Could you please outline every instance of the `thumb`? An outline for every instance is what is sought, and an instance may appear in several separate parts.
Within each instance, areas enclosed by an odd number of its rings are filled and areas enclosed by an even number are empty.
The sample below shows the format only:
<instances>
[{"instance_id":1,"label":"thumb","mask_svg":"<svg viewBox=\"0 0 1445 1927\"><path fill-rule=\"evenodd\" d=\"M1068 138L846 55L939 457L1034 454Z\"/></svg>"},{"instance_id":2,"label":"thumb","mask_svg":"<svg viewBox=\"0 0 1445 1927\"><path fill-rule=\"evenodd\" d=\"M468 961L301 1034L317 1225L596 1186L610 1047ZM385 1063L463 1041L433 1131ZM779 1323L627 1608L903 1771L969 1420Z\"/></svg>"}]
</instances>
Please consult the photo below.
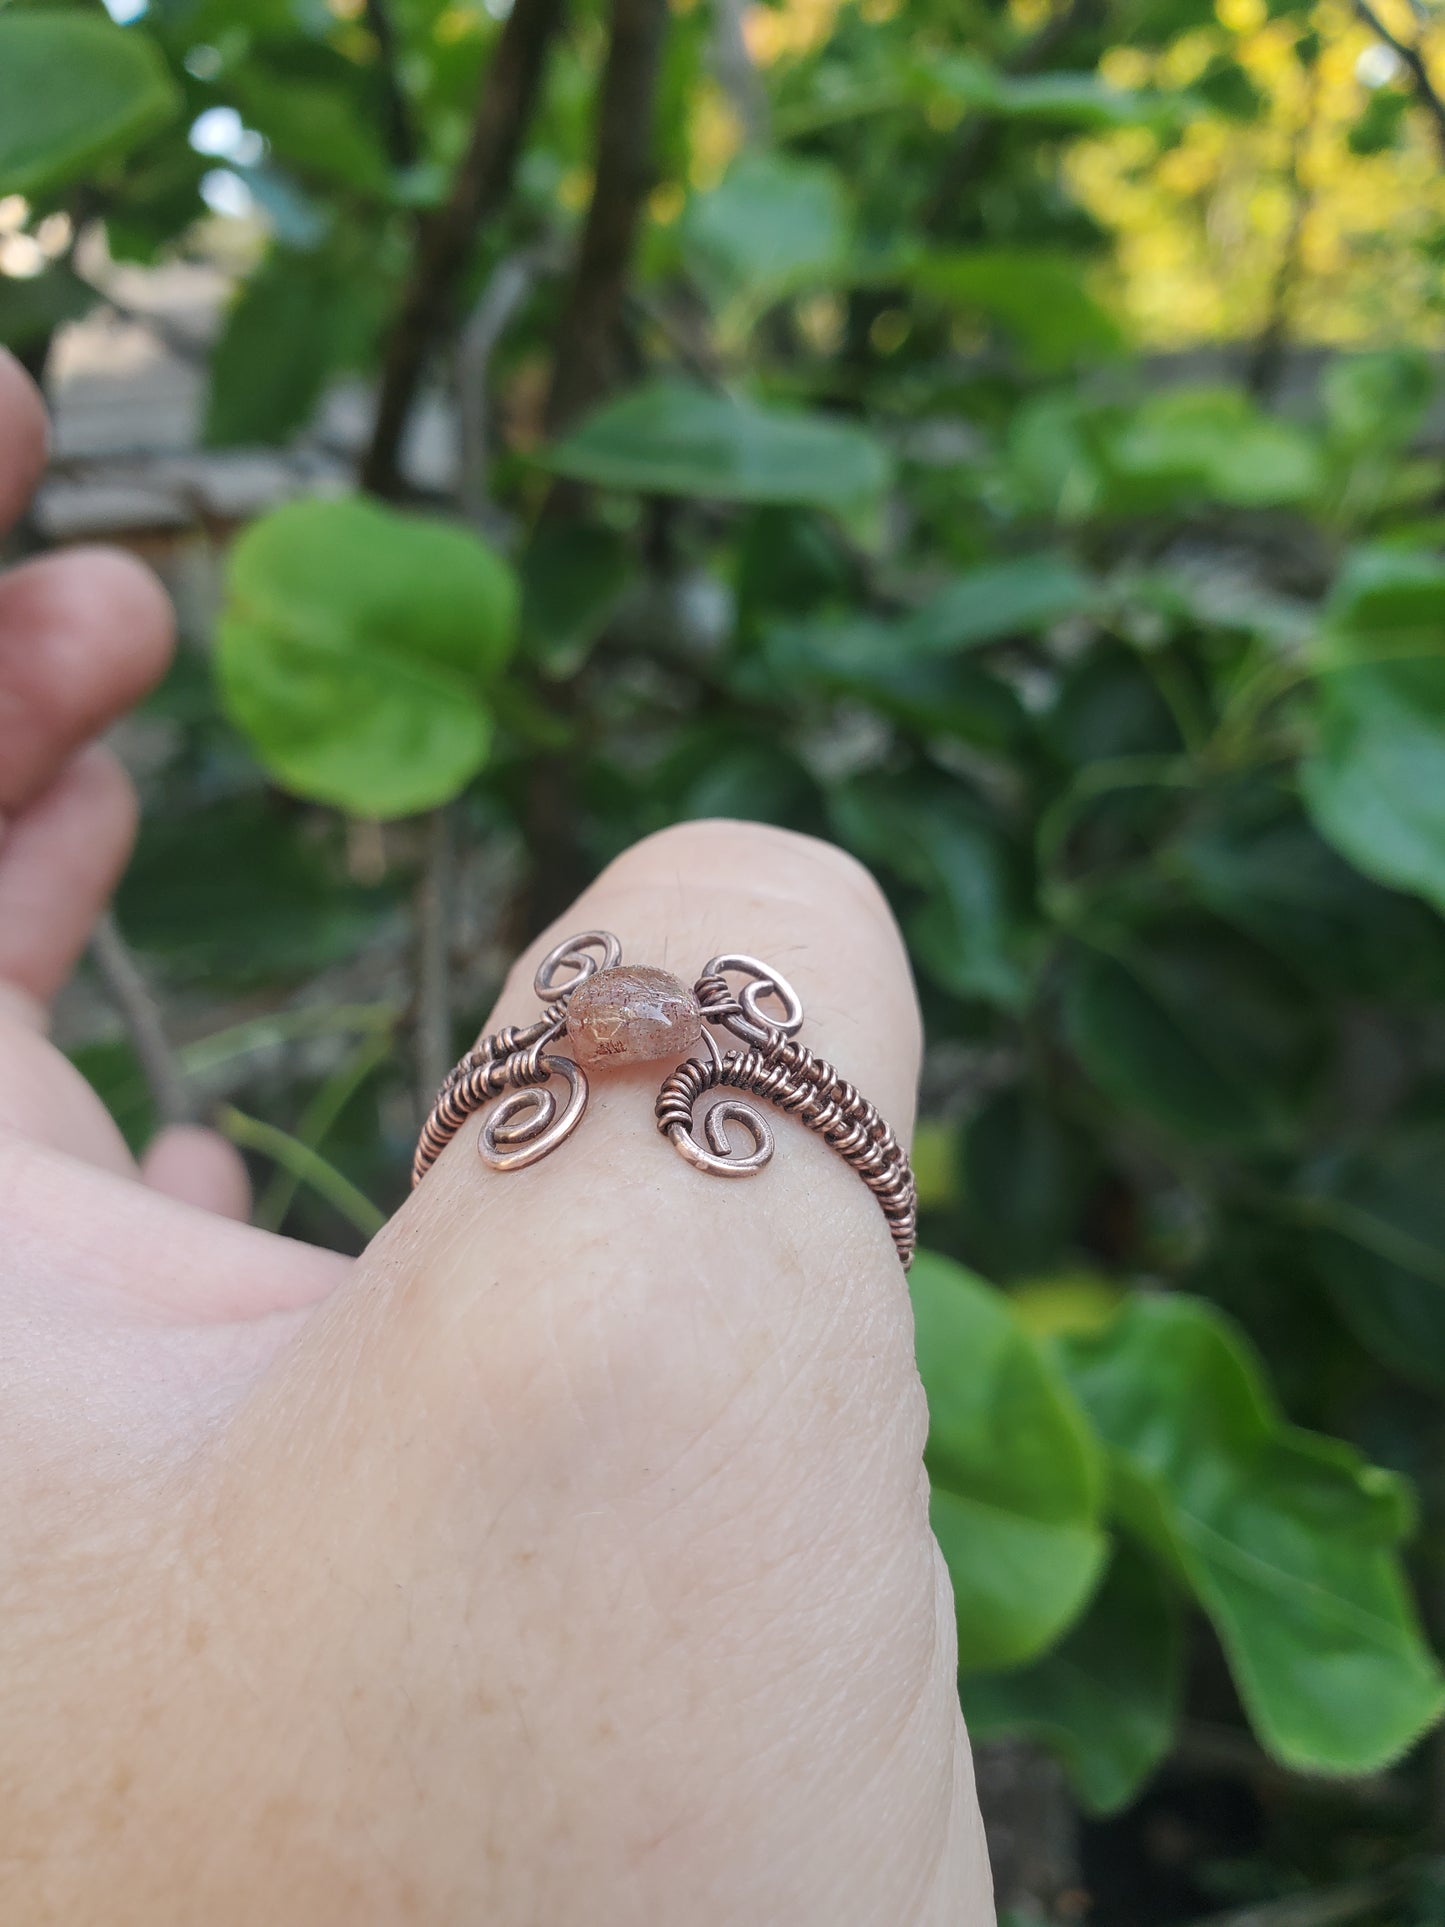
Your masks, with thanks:
<instances>
[{"instance_id":1,"label":"thumb","mask_svg":"<svg viewBox=\"0 0 1445 1927\"><path fill-rule=\"evenodd\" d=\"M387 1796L404 1802L425 1786L428 1867L490 1921L974 1923L991 1917L967 1752L956 1704L952 1604L929 1526L921 1456L926 1429L905 1281L879 1201L825 1141L775 1110L773 1161L747 1182L724 1183L689 1166L656 1131L652 1106L666 1063L594 1074L587 1116L551 1156L521 1171L485 1169L472 1119L252 1402L246 1421L300 1525L328 1604L327 1672L335 1694L393 1694L388 1746L420 1719L427 1745ZM659 964L690 983L715 953L747 952L784 972L806 1007L800 1040L835 1063L907 1141L920 1048L916 1004L899 936L876 885L850 858L807 838L755 826L703 822L653 836L616 861L516 967L492 1026L535 1018L532 973L551 945L577 930L615 931L627 962ZM478 1851L479 1810L502 1859Z\"/></svg>"}]
</instances>

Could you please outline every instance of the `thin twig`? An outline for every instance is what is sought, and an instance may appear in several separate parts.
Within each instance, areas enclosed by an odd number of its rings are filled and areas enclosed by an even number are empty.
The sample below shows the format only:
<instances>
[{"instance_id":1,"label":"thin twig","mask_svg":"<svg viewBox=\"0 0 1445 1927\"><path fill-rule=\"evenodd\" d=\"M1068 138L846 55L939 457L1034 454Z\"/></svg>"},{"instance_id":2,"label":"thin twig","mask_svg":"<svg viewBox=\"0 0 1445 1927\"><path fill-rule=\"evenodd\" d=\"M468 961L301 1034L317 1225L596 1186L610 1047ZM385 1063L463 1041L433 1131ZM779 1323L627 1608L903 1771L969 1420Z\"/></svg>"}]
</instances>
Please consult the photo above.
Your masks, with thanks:
<instances>
[{"instance_id":1,"label":"thin twig","mask_svg":"<svg viewBox=\"0 0 1445 1927\"><path fill-rule=\"evenodd\" d=\"M260 1152L293 1172L322 1197L365 1238L373 1237L385 1222L385 1215L328 1160L281 1128L225 1104L218 1115L218 1126L226 1137L240 1148Z\"/></svg>"},{"instance_id":2,"label":"thin twig","mask_svg":"<svg viewBox=\"0 0 1445 1927\"><path fill-rule=\"evenodd\" d=\"M612 387L618 373L627 284L641 218L654 178L652 153L655 98L669 15L667 0L613 0L610 39L598 110L594 186L556 336L552 382L547 407L547 427L553 435L565 429Z\"/></svg>"},{"instance_id":3,"label":"thin twig","mask_svg":"<svg viewBox=\"0 0 1445 1927\"><path fill-rule=\"evenodd\" d=\"M419 222L410 272L386 348L372 436L361 469L362 486L379 495L395 495L401 488L400 457L406 429L432 355L450 328L478 229L502 204L510 188L522 143L536 104L546 57L562 18L563 0L516 0L485 73L471 136L443 206Z\"/></svg>"},{"instance_id":4,"label":"thin twig","mask_svg":"<svg viewBox=\"0 0 1445 1927\"><path fill-rule=\"evenodd\" d=\"M1378 38L1396 54L1411 76L1412 88L1418 104L1430 115L1441 152L1445 157L1445 102L1431 79L1422 49L1419 44L1403 41L1388 28L1368 0L1354 0L1355 10L1358 17Z\"/></svg>"},{"instance_id":5,"label":"thin twig","mask_svg":"<svg viewBox=\"0 0 1445 1927\"><path fill-rule=\"evenodd\" d=\"M460 498L469 519L480 524L487 521L491 505L486 480L490 434L489 376L492 359L505 332L530 295L539 277L556 263L551 247L520 250L504 258L488 279L457 340L454 359L460 450Z\"/></svg>"},{"instance_id":6,"label":"thin twig","mask_svg":"<svg viewBox=\"0 0 1445 1927\"><path fill-rule=\"evenodd\" d=\"M390 1055L391 1039L388 1032L371 1035L332 1072L308 1104L297 1128L296 1141L317 1152L347 1105L372 1073ZM253 1222L262 1229L279 1231L303 1178L293 1164L279 1164L253 1212Z\"/></svg>"},{"instance_id":7,"label":"thin twig","mask_svg":"<svg viewBox=\"0 0 1445 1927\"><path fill-rule=\"evenodd\" d=\"M140 1067L161 1125L171 1125L193 1121L195 1113L183 1068L168 1039L160 1009L147 984L142 971L109 911L97 923L90 942L90 955L106 991L121 1020Z\"/></svg>"},{"instance_id":8,"label":"thin twig","mask_svg":"<svg viewBox=\"0 0 1445 1927\"><path fill-rule=\"evenodd\" d=\"M364 17L376 45L386 105L386 132L388 151L393 164L399 168L411 167L417 158L418 146L409 102L402 79L399 37L387 0L365 0Z\"/></svg>"},{"instance_id":9,"label":"thin twig","mask_svg":"<svg viewBox=\"0 0 1445 1927\"><path fill-rule=\"evenodd\" d=\"M767 140L769 129L769 105L767 96L747 46L744 28L746 8L742 0L713 0L711 55L713 68L719 85L733 106L749 144L762 144Z\"/></svg>"},{"instance_id":10,"label":"thin twig","mask_svg":"<svg viewBox=\"0 0 1445 1927\"><path fill-rule=\"evenodd\" d=\"M422 872L416 888L413 913L416 938L417 997L414 1042L419 1116L426 1116L453 1063L450 953L450 933L453 903L453 843L449 810L444 806L433 810L426 820L426 848Z\"/></svg>"}]
</instances>

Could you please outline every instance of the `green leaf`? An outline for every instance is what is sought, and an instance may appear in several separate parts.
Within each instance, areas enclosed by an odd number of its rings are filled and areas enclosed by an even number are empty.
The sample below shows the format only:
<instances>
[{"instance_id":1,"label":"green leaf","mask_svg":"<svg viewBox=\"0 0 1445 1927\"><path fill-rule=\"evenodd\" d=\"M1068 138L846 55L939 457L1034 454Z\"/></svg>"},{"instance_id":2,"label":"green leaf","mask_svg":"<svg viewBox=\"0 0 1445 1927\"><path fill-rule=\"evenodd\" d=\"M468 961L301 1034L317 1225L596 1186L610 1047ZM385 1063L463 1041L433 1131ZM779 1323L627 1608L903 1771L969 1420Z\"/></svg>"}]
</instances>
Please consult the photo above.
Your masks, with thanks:
<instances>
[{"instance_id":1,"label":"green leaf","mask_svg":"<svg viewBox=\"0 0 1445 1927\"><path fill-rule=\"evenodd\" d=\"M959 575L898 626L900 648L914 654L952 653L1019 636L1036 634L1065 619L1086 612L1097 599L1094 585L1067 556L1055 550L978 566Z\"/></svg>"},{"instance_id":2,"label":"green leaf","mask_svg":"<svg viewBox=\"0 0 1445 1927\"><path fill-rule=\"evenodd\" d=\"M612 617L633 575L628 543L614 530L569 520L564 523L543 520L534 531L522 560L522 631L526 647L550 674L573 674Z\"/></svg>"},{"instance_id":3,"label":"green leaf","mask_svg":"<svg viewBox=\"0 0 1445 1927\"><path fill-rule=\"evenodd\" d=\"M1011 685L973 663L909 651L908 623L888 623L861 616L850 619L776 624L767 629L763 642L767 669L777 688L860 699L876 712L925 737L951 737L996 750L1016 743L1026 727L1023 707Z\"/></svg>"},{"instance_id":4,"label":"green leaf","mask_svg":"<svg viewBox=\"0 0 1445 1927\"><path fill-rule=\"evenodd\" d=\"M1362 112L1349 131L1347 144L1351 153L1358 156L1370 156L1382 153L1396 146L1407 123L1410 95L1390 87L1380 87L1370 94Z\"/></svg>"},{"instance_id":5,"label":"green leaf","mask_svg":"<svg viewBox=\"0 0 1445 1927\"><path fill-rule=\"evenodd\" d=\"M845 421L737 400L671 378L650 382L605 405L544 458L546 466L559 475L606 489L739 502L825 507L846 514L881 496L891 476L891 461L885 449L868 431Z\"/></svg>"},{"instance_id":6,"label":"green leaf","mask_svg":"<svg viewBox=\"0 0 1445 1927\"><path fill-rule=\"evenodd\" d=\"M142 31L115 26L98 13L64 12L28 13L8 11L0 15L0 195L19 193L35 198L49 193L127 152L167 122L179 108L179 96L153 43Z\"/></svg>"},{"instance_id":7,"label":"green leaf","mask_svg":"<svg viewBox=\"0 0 1445 1927\"><path fill-rule=\"evenodd\" d=\"M512 650L518 594L511 570L482 540L462 530L357 499L293 502L249 527L230 552L217 666L226 706L275 778L298 794L379 819L431 808L455 796L485 763L492 731L485 690Z\"/></svg>"},{"instance_id":8,"label":"green leaf","mask_svg":"<svg viewBox=\"0 0 1445 1927\"><path fill-rule=\"evenodd\" d=\"M1031 364L1048 372L1084 359L1117 354L1123 344L1118 322L1087 292L1087 263L1077 256L1050 249L999 246L954 253L927 252L914 263L909 274L918 290L956 309L985 318L1013 337Z\"/></svg>"},{"instance_id":9,"label":"green leaf","mask_svg":"<svg viewBox=\"0 0 1445 1927\"><path fill-rule=\"evenodd\" d=\"M348 90L351 66L333 57L322 62L314 74L283 73L250 63L238 69L231 82L236 104L248 124L265 137L275 155L303 177L380 198L390 191L390 171L379 137Z\"/></svg>"},{"instance_id":10,"label":"green leaf","mask_svg":"<svg viewBox=\"0 0 1445 1927\"><path fill-rule=\"evenodd\" d=\"M1152 1561L1123 1543L1087 1611L1053 1651L1018 1671L964 1679L960 1688L972 1742L1018 1736L1035 1738L1058 1754L1085 1809L1095 1815L1113 1814L1129 1804L1172 1747L1182 1690L1183 1632L1178 1602Z\"/></svg>"},{"instance_id":11,"label":"green leaf","mask_svg":"<svg viewBox=\"0 0 1445 1927\"><path fill-rule=\"evenodd\" d=\"M953 1579L959 1634L960 1667L965 1673L1017 1664L1047 1648L1078 1615L1098 1578L1106 1546L1099 1524L1101 1481L1097 1451L1055 1361L1011 1318L1006 1299L965 1269L936 1254L920 1253L910 1276L916 1322L919 1365L929 1400L930 1428L926 1459L933 1486L932 1520Z\"/></svg>"},{"instance_id":12,"label":"green leaf","mask_svg":"<svg viewBox=\"0 0 1445 1927\"><path fill-rule=\"evenodd\" d=\"M1333 358L1322 378L1322 391L1332 433L1339 441L1360 449L1388 447L1392 453L1407 444L1418 430L1437 386L1433 361L1423 349L1401 348Z\"/></svg>"},{"instance_id":13,"label":"green leaf","mask_svg":"<svg viewBox=\"0 0 1445 1927\"><path fill-rule=\"evenodd\" d=\"M1136 933L1124 955L1081 949L1070 960L1065 980L1064 1019L1068 1041L1094 1082L1128 1112L1142 1113L1188 1141L1211 1145L1287 1142L1318 1059L1318 1038L1296 983L1263 953L1213 925L1179 922Z\"/></svg>"},{"instance_id":14,"label":"green leaf","mask_svg":"<svg viewBox=\"0 0 1445 1927\"><path fill-rule=\"evenodd\" d=\"M1406 1378L1437 1389L1445 1388L1445 1188L1440 1181L1445 1158L1445 1123L1434 1119L1400 1123L1372 1134L1362 1146L1316 1163L1303 1179L1301 1214L1309 1228L1308 1253L1342 1317L1376 1357Z\"/></svg>"},{"instance_id":15,"label":"green leaf","mask_svg":"<svg viewBox=\"0 0 1445 1927\"><path fill-rule=\"evenodd\" d=\"M1069 1127L1036 1089L1023 1084L994 1094L968 1125L963 1148L963 1220L968 1252L992 1278L1008 1279L1039 1274L1063 1258L1075 1238L1087 1188L1097 1166L1097 1155L1085 1135Z\"/></svg>"},{"instance_id":16,"label":"green leaf","mask_svg":"<svg viewBox=\"0 0 1445 1927\"><path fill-rule=\"evenodd\" d=\"M0 277L0 344L20 352L39 345L65 323L83 317L102 297L67 267L56 263L37 276L26 278Z\"/></svg>"},{"instance_id":17,"label":"green leaf","mask_svg":"<svg viewBox=\"0 0 1445 1927\"><path fill-rule=\"evenodd\" d=\"M1320 676L1316 689L1317 746L1300 769L1301 790L1319 833L1359 870L1383 883L1418 893L1438 909L1445 909L1445 655L1408 657L1336 668Z\"/></svg>"},{"instance_id":18,"label":"green leaf","mask_svg":"<svg viewBox=\"0 0 1445 1927\"><path fill-rule=\"evenodd\" d=\"M338 834L317 835L318 824L302 826L274 800L242 795L206 805L148 811L143 818L136 855L121 884L117 906L123 929L136 948L158 965L167 984L239 991L310 976L357 953L375 938L395 906L389 890L363 890L347 878Z\"/></svg>"},{"instance_id":19,"label":"green leaf","mask_svg":"<svg viewBox=\"0 0 1445 1927\"><path fill-rule=\"evenodd\" d=\"M1257 120L1263 111L1265 98L1245 68L1236 60L1224 54L1216 54L1205 69L1189 84L1188 93L1191 98L1202 102L1213 112L1226 119L1245 123Z\"/></svg>"},{"instance_id":20,"label":"green leaf","mask_svg":"<svg viewBox=\"0 0 1445 1927\"><path fill-rule=\"evenodd\" d=\"M1011 118L1036 120L1085 131L1100 131L1176 117L1168 97L1121 90L1086 72L1058 72L1034 75L1002 77L993 110Z\"/></svg>"},{"instance_id":21,"label":"green leaf","mask_svg":"<svg viewBox=\"0 0 1445 1927\"><path fill-rule=\"evenodd\" d=\"M1204 1302L1173 1296L1139 1296L1104 1335L1064 1342L1070 1380L1112 1457L1116 1505L1131 1528L1174 1568L1204 1609L1219 1636L1246 1711L1263 1746L1301 1772L1360 1773L1382 1768L1437 1719L1445 1702L1440 1672L1422 1640L1395 1549L1411 1522L1406 1491L1395 1476L1365 1463L1350 1446L1286 1425L1266 1390L1259 1365L1240 1334Z\"/></svg>"},{"instance_id":22,"label":"green leaf","mask_svg":"<svg viewBox=\"0 0 1445 1927\"><path fill-rule=\"evenodd\" d=\"M1421 631L1426 641L1438 649L1445 634L1445 561L1433 553L1413 549L1366 545L1350 551L1332 588L1324 613L1328 636L1321 654L1326 662L1350 661L1384 653Z\"/></svg>"},{"instance_id":23,"label":"green leaf","mask_svg":"<svg viewBox=\"0 0 1445 1927\"><path fill-rule=\"evenodd\" d=\"M952 994L1010 1010L1021 1010L1030 999L1039 950L1039 934L1027 921L1027 895L1021 866L992 819L955 785L904 785L861 781L837 792L833 799L834 819L842 839L867 861L888 870L924 894L922 904L904 917L912 951L925 971Z\"/></svg>"},{"instance_id":24,"label":"green leaf","mask_svg":"<svg viewBox=\"0 0 1445 1927\"><path fill-rule=\"evenodd\" d=\"M843 274L852 241L852 215L842 183L830 166L781 154L745 153L733 164L721 185L690 200L682 221L684 257L713 304L723 309L737 303L754 313L791 292L828 283Z\"/></svg>"},{"instance_id":25,"label":"green leaf","mask_svg":"<svg viewBox=\"0 0 1445 1927\"><path fill-rule=\"evenodd\" d=\"M357 306L357 293L325 259L278 248L242 288L213 353L204 439L211 447L283 443L310 420L326 382L352 338L351 320Z\"/></svg>"},{"instance_id":26,"label":"green leaf","mask_svg":"<svg viewBox=\"0 0 1445 1927\"><path fill-rule=\"evenodd\" d=\"M1194 816L1165 859L1202 904L1270 951L1306 982L1336 993L1369 996L1392 1002L1445 997L1445 922L1414 898L1379 888L1342 860L1312 829L1292 795L1277 784L1261 780L1236 786L1213 799L1213 807Z\"/></svg>"},{"instance_id":27,"label":"green leaf","mask_svg":"<svg viewBox=\"0 0 1445 1927\"><path fill-rule=\"evenodd\" d=\"M1203 388L1168 391L1149 398L1108 445L1108 462L1114 477L1112 491L1121 508L1132 504L1155 513L1194 495L1240 509L1296 505L1309 501L1323 486L1321 450L1307 431L1263 413L1240 390Z\"/></svg>"}]
</instances>

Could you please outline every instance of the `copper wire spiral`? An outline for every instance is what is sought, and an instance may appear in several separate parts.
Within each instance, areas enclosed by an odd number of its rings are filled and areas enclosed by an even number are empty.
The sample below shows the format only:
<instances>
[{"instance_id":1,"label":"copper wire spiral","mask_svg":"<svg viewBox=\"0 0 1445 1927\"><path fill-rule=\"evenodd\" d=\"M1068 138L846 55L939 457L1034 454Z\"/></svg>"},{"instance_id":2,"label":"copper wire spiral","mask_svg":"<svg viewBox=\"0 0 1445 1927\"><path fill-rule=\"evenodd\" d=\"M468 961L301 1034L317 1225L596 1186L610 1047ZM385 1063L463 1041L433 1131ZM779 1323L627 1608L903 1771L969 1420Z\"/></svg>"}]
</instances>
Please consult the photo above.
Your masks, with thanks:
<instances>
[{"instance_id":1,"label":"copper wire spiral","mask_svg":"<svg viewBox=\"0 0 1445 1927\"><path fill-rule=\"evenodd\" d=\"M414 1156L412 1182L418 1183L469 1116L506 1091L545 1084L551 1074L543 1061L546 1048L561 1032L565 1022L565 1001L559 998L532 1024L487 1035L459 1061L444 1084L421 1131Z\"/></svg>"},{"instance_id":2,"label":"copper wire spiral","mask_svg":"<svg viewBox=\"0 0 1445 1927\"><path fill-rule=\"evenodd\" d=\"M880 1113L826 1061L773 1027L762 1026L763 1041L710 1059L690 1058L665 1080L654 1107L659 1131L677 1143L679 1133L691 1137L695 1105L706 1092L724 1087L746 1091L793 1115L822 1138L854 1169L879 1201L903 1268L911 1265L916 1239L916 1188L906 1155ZM695 988L708 1016L736 1019L739 1005L721 978L703 978ZM748 1122L745 1110L738 1106L733 1113Z\"/></svg>"}]
</instances>

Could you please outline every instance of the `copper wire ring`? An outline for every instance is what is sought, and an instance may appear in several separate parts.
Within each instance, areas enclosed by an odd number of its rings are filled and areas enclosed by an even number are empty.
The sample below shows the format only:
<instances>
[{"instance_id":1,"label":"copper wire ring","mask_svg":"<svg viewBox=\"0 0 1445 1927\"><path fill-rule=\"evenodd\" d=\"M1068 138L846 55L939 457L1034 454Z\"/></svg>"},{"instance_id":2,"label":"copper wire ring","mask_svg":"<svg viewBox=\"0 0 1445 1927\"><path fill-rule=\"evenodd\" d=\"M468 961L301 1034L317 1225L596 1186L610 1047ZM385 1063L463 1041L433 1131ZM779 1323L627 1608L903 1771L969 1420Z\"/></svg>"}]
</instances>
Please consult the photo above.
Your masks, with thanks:
<instances>
[{"instance_id":1,"label":"copper wire ring","mask_svg":"<svg viewBox=\"0 0 1445 1927\"><path fill-rule=\"evenodd\" d=\"M916 1240L916 1186L906 1153L879 1113L832 1065L796 1040L805 1018L802 1001L786 977L756 957L740 952L711 957L691 991L669 979L682 1005L691 1005L692 1039L701 1031L707 1055L687 1057L663 1080L654 1107L657 1128L684 1160L708 1175L744 1178L758 1174L775 1155L775 1134L753 1097L797 1118L854 1169L878 1201L903 1266L911 1264ZM532 1024L488 1034L462 1059L444 1085L418 1139L412 1182L417 1183L470 1115L485 1110L477 1147L483 1162L498 1172L517 1171L546 1157L574 1132L588 1107L589 1083L582 1065L552 1048L567 1039L570 1001L582 984L621 965L621 944L609 931L588 931L559 943L538 965L533 989L546 1008ZM701 1114L702 1143L693 1131L699 1103L713 1092L723 1093ZM722 1051L714 1030L729 1031L743 1047ZM740 1149L729 1127L746 1132L751 1148ZM554 1082L566 1086L565 1101L559 1106ZM736 993L727 979L740 976L747 980Z\"/></svg>"}]
</instances>

